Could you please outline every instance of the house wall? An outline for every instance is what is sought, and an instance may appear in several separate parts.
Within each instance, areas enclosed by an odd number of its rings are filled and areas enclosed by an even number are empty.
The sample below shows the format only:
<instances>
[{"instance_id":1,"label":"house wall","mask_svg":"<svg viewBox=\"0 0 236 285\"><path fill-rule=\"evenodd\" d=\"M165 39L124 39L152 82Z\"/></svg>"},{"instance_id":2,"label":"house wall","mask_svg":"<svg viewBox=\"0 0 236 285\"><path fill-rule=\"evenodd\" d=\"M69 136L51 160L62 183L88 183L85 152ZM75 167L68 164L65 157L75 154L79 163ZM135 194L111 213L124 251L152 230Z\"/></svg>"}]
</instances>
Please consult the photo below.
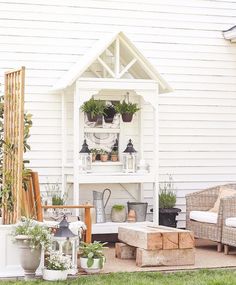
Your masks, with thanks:
<instances>
[{"instance_id":1,"label":"house wall","mask_svg":"<svg viewBox=\"0 0 236 285\"><path fill-rule=\"evenodd\" d=\"M26 109L33 114L34 124L30 141L32 150L27 156L31 161L31 167L39 171L42 188L48 183L60 183L61 165L61 94L50 94L48 90L93 44L98 39L114 30L123 30L136 45L159 71L175 91L169 94L160 95L160 180L167 180L167 173L172 174L178 194L177 204L182 210L179 226L183 226L185 217L185 194L213 185L235 181L236 159L236 89L235 81L236 73L236 46L224 40L221 32L235 24L236 8L235 1L185 0L181 1L161 0L126 0L89 0L85 1L71 0L64 1L50 0L9 0L0 2L0 79L2 83L4 70L26 65ZM146 194L151 202L152 194L147 188Z\"/></svg>"}]
</instances>

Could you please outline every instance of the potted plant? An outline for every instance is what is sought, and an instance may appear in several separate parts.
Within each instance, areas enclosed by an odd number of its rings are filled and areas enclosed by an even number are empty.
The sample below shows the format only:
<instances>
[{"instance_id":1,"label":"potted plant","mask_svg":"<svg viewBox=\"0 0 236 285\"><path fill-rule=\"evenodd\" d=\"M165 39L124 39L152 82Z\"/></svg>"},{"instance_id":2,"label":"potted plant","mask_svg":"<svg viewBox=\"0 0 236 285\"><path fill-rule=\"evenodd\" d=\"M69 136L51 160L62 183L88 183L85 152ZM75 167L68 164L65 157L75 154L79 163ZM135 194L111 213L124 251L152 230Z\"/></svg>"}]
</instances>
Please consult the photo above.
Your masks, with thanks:
<instances>
[{"instance_id":1,"label":"potted plant","mask_svg":"<svg viewBox=\"0 0 236 285\"><path fill-rule=\"evenodd\" d=\"M46 227L33 220L29 219L24 219L17 224L15 229L13 233L15 239L19 247L20 251L20 259L21 265L24 270L26 280L29 279L34 278L36 270L39 266L41 259L41 253L42 249L48 249L51 244L51 234L50 230Z\"/></svg>"},{"instance_id":2,"label":"potted plant","mask_svg":"<svg viewBox=\"0 0 236 285\"><path fill-rule=\"evenodd\" d=\"M96 161L97 153L98 155L98 150L94 148L95 149L90 149L90 151L92 155L92 162Z\"/></svg>"},{"instance_id":3,"label":"potted plant","mask_svg":"<svg viewBox=\"0 0 236 285\"><path fill-rule=\"evenodd\" d=\"M162 225L170 227L176 227L177 225L176 217L181 210L179 208L175 208L176 200L176 194L174 190L173 181L171 174L169 177L169 181L168 182L160 183L159 190L159 224Z\"/></svg>"},{"instance_id":4,"label":"potted plant","mask_svg":"<svg viewBox=\"0 0 236 285\"><path fill-rule=\"evenodd\" d=\"M111 153L111 161L115 162L118 161L118 151L114 150L112 150Z\"/></svg>"},{"instance_id":5,"label":"potted plant","mask_svg":"<svg viewBox=\"0 0 236 285\"><path fill-rule=\"evenodd\" d=\"M117 113L121 114L123 122L131 122L134 114L141 109L139 107L138 109L138 104L129 102L127 103L124 99L120 104L120 102L116 104L115 109Z\"/></svg>"},{"instance_id":6,"label":"potted plant","mask_svg":"<svg viewBox=\"0 0 236 285\"><path fill-rule=\"evenodd\" d=\"M117 112L116 111L115 107L112 105L107 105L104 110L104 121L107 123L112 123L115 115L116 115Z\"/></svg>"},{"instance_id":7,"label":"potted plant","mask_svg":"<svg viewBox=\"0 0 236 285\"><path fill-rule=\"evenodd\" d=\"M99 241L95 241L92 243L86 243L82 242L80 246L80 265L83 270L88 273L97 273L101 271L103 269L105 261L105 257L103 253L104 246L108 243L102 243Z\"/></svg>"},{"instance_id":8,"label":"potted plant","mask_svg":"<svg viewBox=\"0 0 236 285\"><path fill-rule=\"evenodd\" d=\"M58 194L54 194L52 197L52 205L64 205L64 203L65 203L63 198L59 195Z\"/></svg>"},{"instance_id":9,"label":"potted plant","mask_svg":"<svg viewBox=\"0 0 236 285\"><path fill-rule=\"evenodd\" d=\"M126 220L126 210L124 205L122 205L116 204L112 206L111 217L112 222L125 222Z\"/></svg>"},{"instance_id":10,"label":"potted plant","mask_svg":"<svg viewBox=\"0 0 236 285\"><path fill-rule=\"evenodd\" d=\"M101 150L100 154L100 158L102 162L106 162L108 159L108 152L104 150Z\"/></svg>"},{"instance_id":11,"label":"potted plant","mask_svg":"<svg viewBox=\"0 0 236 285\"><path fill-rule=\"evenodd\" d=\"M92 122L96 122L104 113L105 106L105 102L101 100L96 100L93 98L91 98L91 99L85 102L84 103L81 108L83 112L87 114L88 121Z\"/></svg>"},{"instance_id":12,"label":"potted plant","mask_svg":"<svg viewBox=\"0 0 236 285\"><path fill-rule=\"evenodd\" d=\"M65 280L67 279L68 271L71 267L71 262L70 257L64 255L58 251L51 251L49 256L45 259L45 267L43 270L43 279L45 280L52 281Z\"/></svg>"}]
</instances>

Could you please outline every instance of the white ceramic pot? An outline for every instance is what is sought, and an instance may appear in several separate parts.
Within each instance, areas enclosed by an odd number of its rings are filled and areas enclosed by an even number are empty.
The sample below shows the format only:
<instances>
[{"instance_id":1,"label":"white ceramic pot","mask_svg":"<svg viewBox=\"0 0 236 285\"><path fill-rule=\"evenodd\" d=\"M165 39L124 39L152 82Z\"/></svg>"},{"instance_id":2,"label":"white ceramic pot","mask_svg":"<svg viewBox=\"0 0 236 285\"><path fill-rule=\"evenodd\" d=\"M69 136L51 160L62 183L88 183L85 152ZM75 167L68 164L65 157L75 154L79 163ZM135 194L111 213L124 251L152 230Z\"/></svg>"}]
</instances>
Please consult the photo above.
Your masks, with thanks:
<instances>
[{"instance_id":1,"label":"white ceramic pot","mask_svg":"<svg viewBox=\"0 0 236 285\"><path fill-rule=\"evenodd\" d=\"M66 270L60 271L62 270L49 270L45 268L43 270L43 279L48 281L52 281L65 280L67 279L68 271Z\"/></svg>"},{"instance_id":2,"label":"white ceramic pot","mask_svg":"<svg viewBox=\"0 0 236 285\"><path fill-rule=\"evenodd\" d=\"M41 259L41 247L36 249L31 249L29 244L30 242L30 237L28 236L23 235L19 235L15 237L19 248L20 256L20 260L21 266L24 270L25 278L25 280L32 279L35 277L35 273L37 268L39 267Z\"/></svg>"},{"instance_id":3,"label":"white ceramic pot","mask_svg":"<svg viewBox=\"0 0 236 285\"><path fill-rule=\"evenodd\" d=\"M98 273L104 268L102 267L101 269L100 266L99 259L94 259L94 262L92 266L90 267L87 266L87 264L88 258L82 258L81 256L80 261L80 265L82 269L86 272L90 274L97 273ZM103 261L103 265L104 267L104 262ZM105 259L104 260L105 262Z\"/></svg>"}]
</instances>

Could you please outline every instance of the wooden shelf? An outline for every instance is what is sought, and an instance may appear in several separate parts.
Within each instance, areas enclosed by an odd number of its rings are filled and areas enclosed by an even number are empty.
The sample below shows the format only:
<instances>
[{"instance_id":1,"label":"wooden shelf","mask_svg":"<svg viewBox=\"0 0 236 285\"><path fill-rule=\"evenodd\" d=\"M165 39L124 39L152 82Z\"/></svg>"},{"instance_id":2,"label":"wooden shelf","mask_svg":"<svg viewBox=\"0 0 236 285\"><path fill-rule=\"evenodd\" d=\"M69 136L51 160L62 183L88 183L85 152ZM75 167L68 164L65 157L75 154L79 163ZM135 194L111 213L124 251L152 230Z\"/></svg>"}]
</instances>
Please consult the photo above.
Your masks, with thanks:
<instances>
[{"instance_id":1,"label":"wooden shelf","mask_svg":"<svg viewBox=\"0 0 236 285\"><path fill-rule=\"evenodd\" d=\"M121 166L122 164L122 162L120 161L113 162L109 160L109 161L104 162L100 161L98 161L92 162L92 166Z\"/></svg>"},{"instance_id":2,"label":"wooden shelf","mask_svg":"<svg viewBox=\"0 0 236 285\"><path fill-rule=\"evenodd\" d=\"M93 128L85 127L84 130L85 133L120 133L120 128Z\"/></svg>"},{"instance_id":3,"label":"wooden shelf","mask_svg":"<svg viewBox=\"0 0 236 285\"><path fill-rule=\"evenodd\" d=\"M79 183L82 184L96 184L101 183L99 184L108 183L150 183L155 182L155 177L154 173L141 174L135 173L128 173L128 174L120 172L102 172L100 173L91 173L83 174L85 173L78 174L79 178ZM70 183L74 183L73 175L68 175L67 178L67 182Z\"/></svg>"}]
</instances>

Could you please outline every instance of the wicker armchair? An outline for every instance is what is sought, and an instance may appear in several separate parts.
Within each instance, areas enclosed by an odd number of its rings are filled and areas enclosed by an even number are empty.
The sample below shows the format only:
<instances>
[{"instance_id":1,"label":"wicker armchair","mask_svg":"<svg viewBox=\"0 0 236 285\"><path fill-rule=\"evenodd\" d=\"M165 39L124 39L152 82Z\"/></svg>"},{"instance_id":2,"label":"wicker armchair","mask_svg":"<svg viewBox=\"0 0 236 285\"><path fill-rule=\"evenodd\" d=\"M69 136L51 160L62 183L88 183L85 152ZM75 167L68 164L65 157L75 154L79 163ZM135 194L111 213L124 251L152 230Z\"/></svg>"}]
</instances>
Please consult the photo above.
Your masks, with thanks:
<instances>
[{"instance_id":1,"label":"wicker armchair","mask_svg":"<svg viewBox=\"0 0 236 285\"><path fill-rule=\"evenodd\" d=\"M208 189L193 193L186 195L186 228L194 232L194 236L197 238L208 239L217 242L217 250L220 251L222 250L221 238L222 230L222 220L223 222L222 215L222 204L220 201L220 206L216 224L210 223L206 223L193 220L190 219L190 211L207 211L213 207L218 197L221 186L216 186Z\"/></svg>"},{"instance_id":2,"label":"wicker armchair","mask_svg":"<svg viewBox=\"0 0 236 285\"><path fill-rule=\"evenodd\" d=\"M236 247L236 227L228 226L226 224L226 219L231 218L236 218L236 196L232 196L234 197L229 197L225 198L222 200L223 208L223 218L222 237L222 244L224 244L224 250L225 254L228 254L229 252L229 246L233 246Z\"/></svg>"}]
</instances>

